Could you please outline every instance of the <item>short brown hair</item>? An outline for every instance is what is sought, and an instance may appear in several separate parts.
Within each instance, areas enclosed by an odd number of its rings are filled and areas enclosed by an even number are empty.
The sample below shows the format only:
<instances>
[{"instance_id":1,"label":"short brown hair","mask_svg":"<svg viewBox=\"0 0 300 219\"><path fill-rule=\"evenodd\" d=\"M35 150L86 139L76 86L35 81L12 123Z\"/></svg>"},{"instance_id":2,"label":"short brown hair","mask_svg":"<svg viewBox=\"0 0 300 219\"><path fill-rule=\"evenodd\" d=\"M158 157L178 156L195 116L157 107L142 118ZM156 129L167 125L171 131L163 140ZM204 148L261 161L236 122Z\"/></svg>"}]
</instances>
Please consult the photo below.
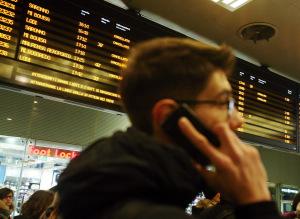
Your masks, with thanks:
<instances>
[{"instance_id":1,"label":"short brown hair","mask_svg":"<svg viewBox=\"0 0 300 219\"><path fill-rule=\"evenodd\" d=\"M125 109L133 125L139 129L148 133L152 133L151 110L155 103L159 100L164 98L183 99L194 99L204 89L212 73L219 69L228 74L232 71L235 62L235 58L229 48L224 46L218 48L207 45L191 39L179 38L159 38L137 44L131 51L127 68L122 72L123 79L120 84L120 91Z\"/></svg>"},{"instance_id":2,"label":"short brown hair","mask_svg":"<svg viewBox=\"0 0 300 219\"><path fill-rule=\"evenodd\" d=\"M21 210L21 214L27 217L28 218L38 219L49 205L50 205L54 198L54 193L50 191L42 190L38 190L30 196L28 200L24 203Z\"/></svg>"}]
</instances>

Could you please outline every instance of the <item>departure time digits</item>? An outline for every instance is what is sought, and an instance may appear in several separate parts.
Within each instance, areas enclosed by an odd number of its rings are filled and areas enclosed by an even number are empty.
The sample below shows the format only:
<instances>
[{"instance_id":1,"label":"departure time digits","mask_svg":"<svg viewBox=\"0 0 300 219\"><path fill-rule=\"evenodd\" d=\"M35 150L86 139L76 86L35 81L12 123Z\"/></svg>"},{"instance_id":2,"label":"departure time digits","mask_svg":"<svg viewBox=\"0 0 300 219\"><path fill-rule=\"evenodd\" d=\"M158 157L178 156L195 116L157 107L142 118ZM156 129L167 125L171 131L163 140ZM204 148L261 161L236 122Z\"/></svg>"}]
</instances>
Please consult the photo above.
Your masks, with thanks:
<instances>
[{"instance_id":1,"label":"departure time digits","mask_svg":"<svg viewBox=\"0 0 300 219\"><path fill-rule=\"evenodd\" d=\"M115 87L121 78L120 74L120 70L127 67L128 58L123 55L130 47L131 40L124 36L118 31L109 33L106 29L110 30L113 24L108 18L102 19L103 27L99 28L93 27L88 21L91 14L87 11L81 10L80 16L73 17L71 23L69 18L67 19L51 9L29 2L26 14L24 30L21 40L20 52L17 59L25 62L32 63L77 77L111 85ZM47 80L50 78L36 77L42 75L35 73L27 76L31 80L24 80L33 85L39 87L43 87L61 92L65 92L80 96L103 101L109 103L114 104L119 101L120 97L115 91L100 89L100 94L104 96L104 100L100 95L98 99L96 94L99 89L91 89L87 92L95 93L90 95L85 95L86 91L82 86L73 87L74 83L70 84L64 82L63 87L69 87L69 89L63 89L61 85L57 85L58 81L63 81L63 79L55 76L56 80ZM130 30L126 25L115 24L115 28L126 32ZM62 30L60 23L64 24L65 28ZM114 99L107 98L106 96L114 97ZM69 38L73 35L73 39Z\"/></svg>"},{"instance_id":2,"label":"departure time digits","mask_svg":"<svg viewBox=\"0 0 300 219\"><path fill-rule=\"evenodd\" d=\"M234 91L235 98L237 99L237 109L246 122L242 127L238 129L239 132L246 133L270 139L281 141L288 144L296 144L296 138L295 117L296 113L293 107L292 101L294 97L292 95L286 96L274 91L266 89L267 81L252 75L249 75L244 72L239 72L239 80L232 79L232 84Z\"/></svg>"},{"instance_id":3,"label":"departure time digits","mask_svg":"<svg viewBox=\"0 0 300 219\"><path fill-rule=\"evenodd\" d=\"M15 52L17 38L16 35L16 28L18 23L16 20L16 5L18 1L17 0L13 1L10 1L0 0L0 55L13 58L13 57L15 57L16 50Z\"/></svg>"}]
</instances>

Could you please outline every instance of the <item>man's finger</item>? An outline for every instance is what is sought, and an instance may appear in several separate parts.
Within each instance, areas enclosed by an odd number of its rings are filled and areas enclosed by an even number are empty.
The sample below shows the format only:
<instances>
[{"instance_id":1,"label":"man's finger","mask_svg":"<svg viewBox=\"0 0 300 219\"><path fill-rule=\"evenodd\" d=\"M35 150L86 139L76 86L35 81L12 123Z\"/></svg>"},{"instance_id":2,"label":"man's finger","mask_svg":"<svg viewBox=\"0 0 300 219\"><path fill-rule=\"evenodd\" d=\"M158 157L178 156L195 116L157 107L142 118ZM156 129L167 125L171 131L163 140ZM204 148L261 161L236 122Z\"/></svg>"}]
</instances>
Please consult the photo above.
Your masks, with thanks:
<instances>
[{"instance_id":1,"label":"man's finger","mask_svg":"<svg viewBox=\"0 0 300 219\"><path fill-rule=\"evenodd\" d=\"M243 156L243 152L245 145L244 143L240 141L240 140L236 135L230 128L227 124L223 123L215 127L213 131L215 132L218 137L221 143L221 147L222 147L224 151L226 151L231 158L235 161L236 161L240 160Z\"/></svg>"}]
</instances>

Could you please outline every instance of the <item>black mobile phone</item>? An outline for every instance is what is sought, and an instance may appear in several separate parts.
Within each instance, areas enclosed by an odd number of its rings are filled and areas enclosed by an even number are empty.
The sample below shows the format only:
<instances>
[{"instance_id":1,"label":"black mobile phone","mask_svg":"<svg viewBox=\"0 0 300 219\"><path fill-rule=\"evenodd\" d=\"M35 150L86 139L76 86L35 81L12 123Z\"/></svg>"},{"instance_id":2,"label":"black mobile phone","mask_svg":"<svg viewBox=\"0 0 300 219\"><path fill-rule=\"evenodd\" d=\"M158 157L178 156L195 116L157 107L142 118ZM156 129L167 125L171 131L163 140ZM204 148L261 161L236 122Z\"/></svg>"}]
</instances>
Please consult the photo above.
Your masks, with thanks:
<instances>
[{"instance_id":1,"label":"black mobile phone","mask_svg":"<svg viewBox=\"0 0 300 219\"><path fill-rule=\"evenodd\" d=\"M209 160L206 156L202 154L200 150L196 148L188 138L183 134L178 126L178 120L182 117L186 117L200 133L204 135L213 146L220 147L220 142L215 134L208 130L196 116L192 109L185 104L180 104L180 106L173 112L171 114L162 124L162 128L168 136L172 139L173 143L184 148L187 153L196 161L200 163L201 165L206 166L210 164Z\"/></svg>"}]
</instances>

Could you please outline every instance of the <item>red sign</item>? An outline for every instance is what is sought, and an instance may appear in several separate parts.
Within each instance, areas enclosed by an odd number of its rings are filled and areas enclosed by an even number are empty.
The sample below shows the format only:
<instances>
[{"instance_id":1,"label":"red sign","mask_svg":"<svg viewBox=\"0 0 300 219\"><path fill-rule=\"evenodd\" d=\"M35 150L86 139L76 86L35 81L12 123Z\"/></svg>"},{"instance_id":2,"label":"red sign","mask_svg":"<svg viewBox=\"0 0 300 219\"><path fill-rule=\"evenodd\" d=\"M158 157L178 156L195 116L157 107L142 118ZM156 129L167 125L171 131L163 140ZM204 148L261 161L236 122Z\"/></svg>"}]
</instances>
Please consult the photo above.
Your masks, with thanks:
<instances>
[{"instance_id":1,"label":"red sign","mask_svg":"<svg viewBox=\"0 0 300 219\"><path fill-rule=\"evenodd\" d=\"M29 145L29 151L28 153L32 155L44 156L61 158L68 159L72 159L76 157L81 153L77 151L74 151L61 149L44 147L32 145Z\"/></svg>"}]
</instances>

